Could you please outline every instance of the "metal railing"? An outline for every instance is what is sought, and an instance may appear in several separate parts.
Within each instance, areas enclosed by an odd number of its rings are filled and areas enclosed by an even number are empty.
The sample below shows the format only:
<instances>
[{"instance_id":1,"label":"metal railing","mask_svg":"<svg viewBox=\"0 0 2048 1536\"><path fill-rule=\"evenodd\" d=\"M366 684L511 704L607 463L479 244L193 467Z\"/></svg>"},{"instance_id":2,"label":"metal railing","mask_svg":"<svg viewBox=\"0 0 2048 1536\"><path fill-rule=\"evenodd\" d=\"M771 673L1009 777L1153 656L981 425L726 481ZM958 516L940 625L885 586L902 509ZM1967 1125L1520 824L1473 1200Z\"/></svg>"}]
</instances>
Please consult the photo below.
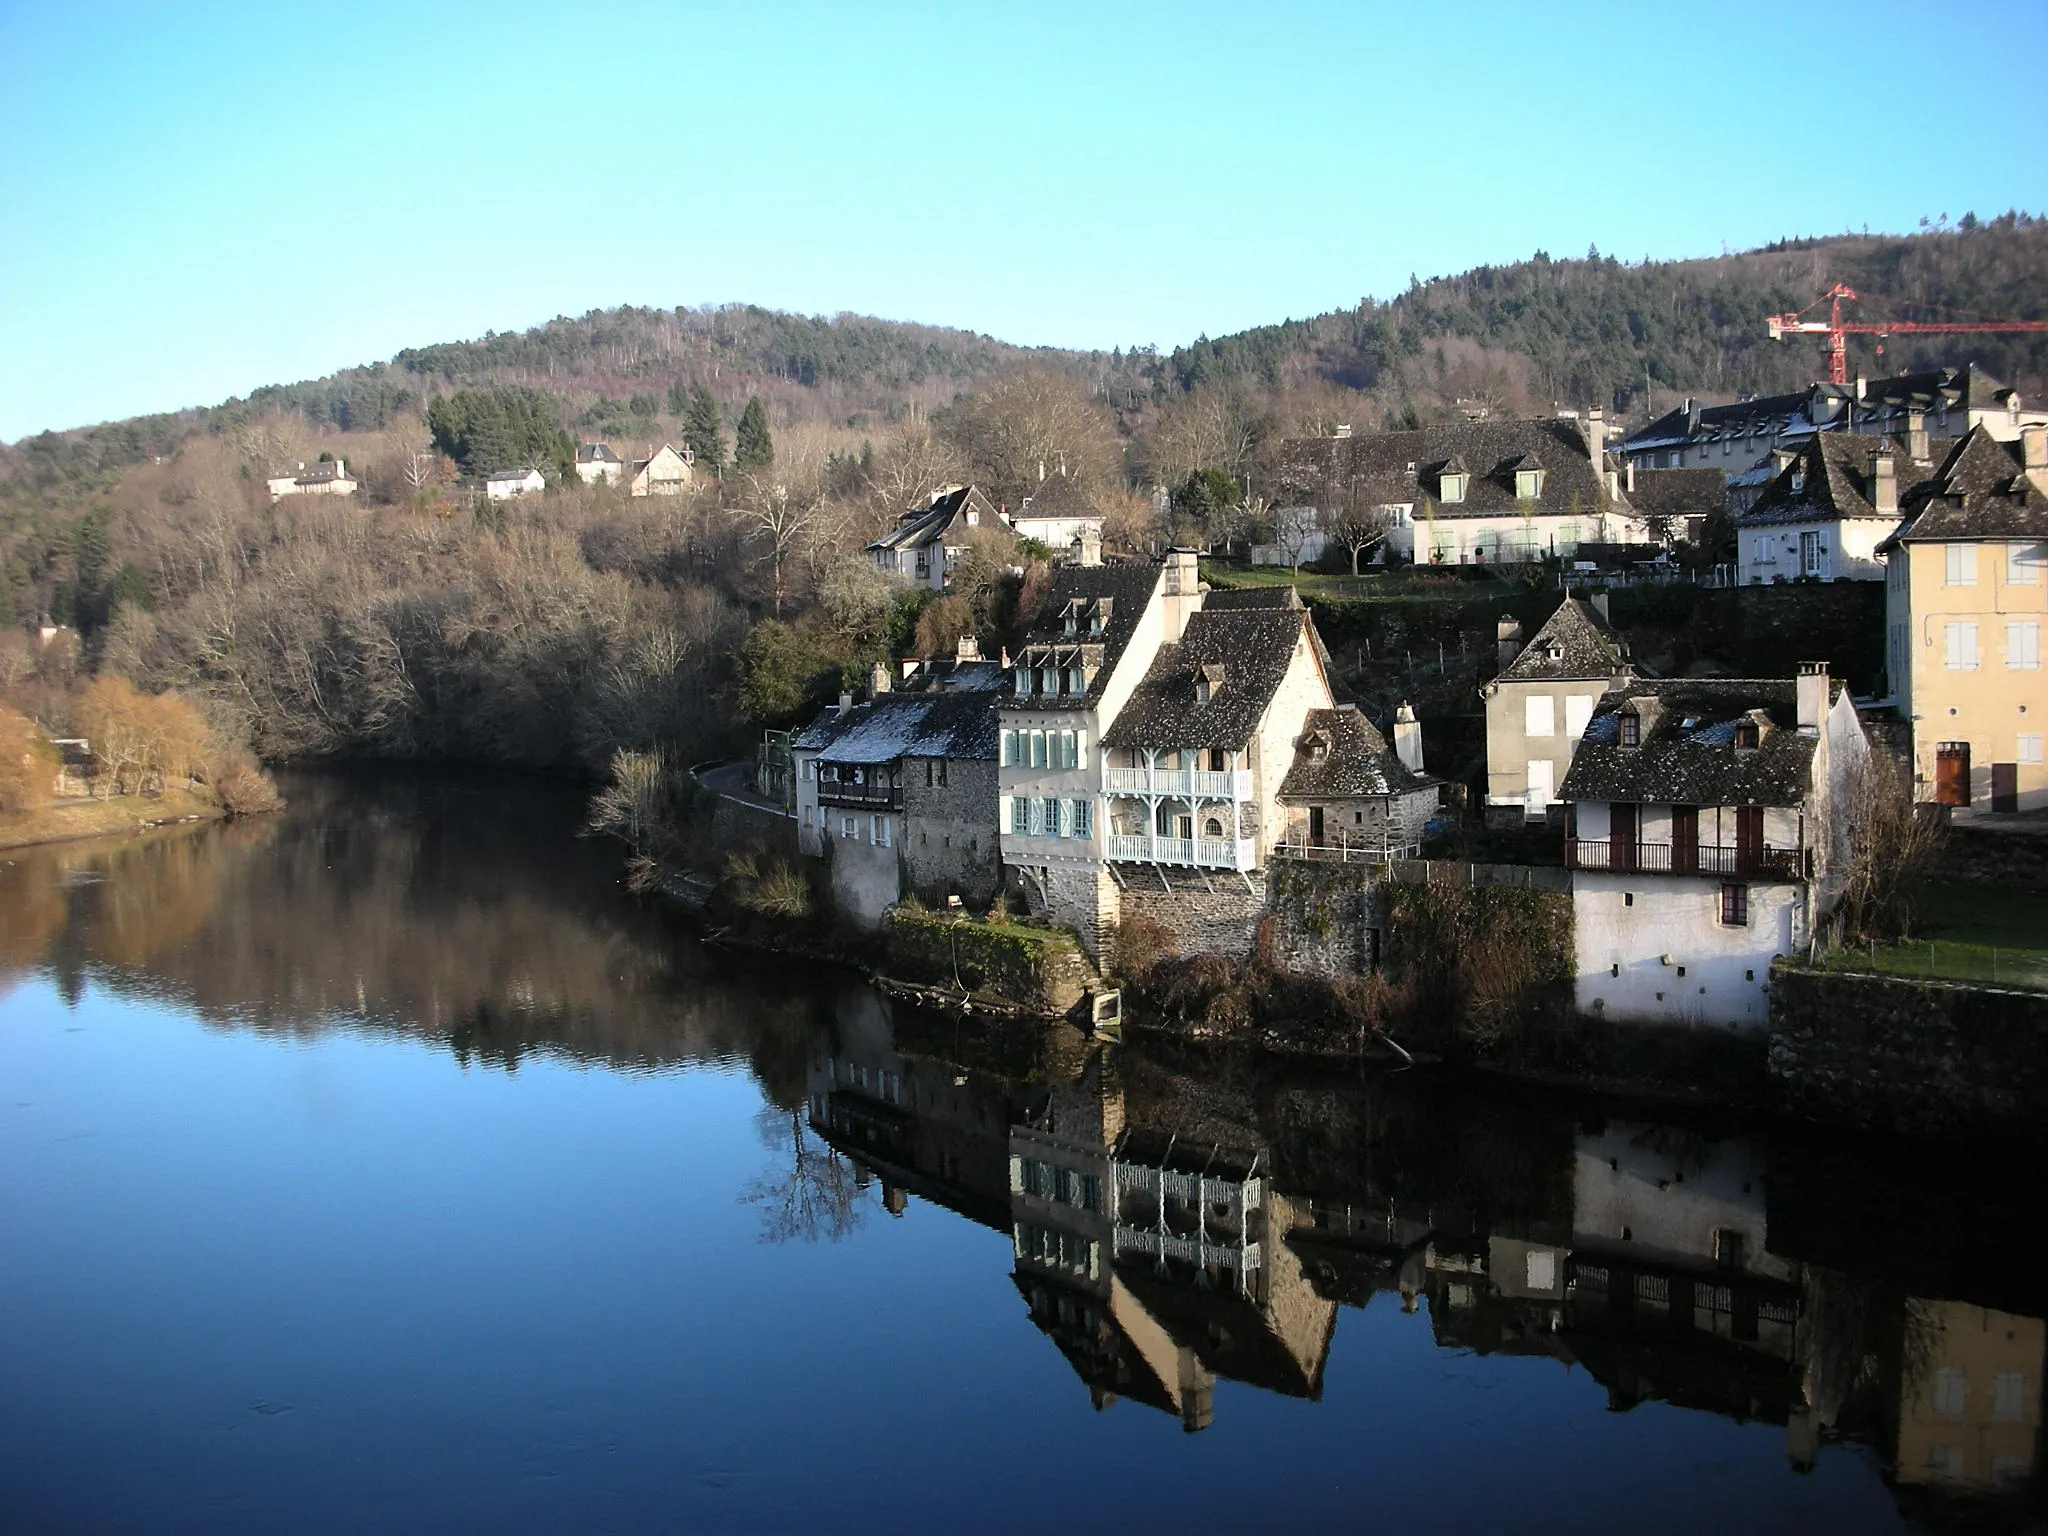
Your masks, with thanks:
<instances>
[{"instance_id":1,"label":"metal railing","mask_svg":"<svg viewBox=\"0 0 2048 1536\"><path fill-rule=\"evenodd\" d=\"M1365 841L1345 841L1317 843L1298 838L1291 838L1282 841L1274 850L1276 856L1293 859L1347 863L1388 863L1395 860L1419 857L1421 842Z\"/></svg>"},{"instance_id":2,"label":"metal railing","mask_svg":"<svg viewBox=\"0 0 2048 1536\"><path fill-rule=\"evenodd\" d=\"M1755 847L1633 842L1573 838L1566 842L1566 865L1573 870L1622 873L1659 873L1775 880L1805 879L1809 861L1804 850L1765 845Z\"/></svg>"},{"instance_id":3,"label":"metal railing","mask_svg":"<svg viewBox=\"0 0 2048 1536\"><path fill-rule=\"evenodd\" d=\"M1108 793L1236 800L1249 800L1252 794L1251 774L1248 769L1223 771L1106 767L1103 771L1104 790Z\"/></svg>"},{"instance_id":4,"label":"metal railing","mask_svg":"<svg viewBox=\"0 0 2048 1536\"><path fill-rule=\"evenodd\" d=\"M1249 839L1198 839L1143 835L1110 834L1107 838L1107 857L1113 861L1241 870L1256 868L1255 844Z\"/></svg>"},{"instance_id":5,"label":"metal railing","mask_svg":"<svg viewBox=\"0 0 2048 1536\"><path fill-rule=\"evenodd\" d=\"M1118 1224L1113 1228L1113 1254L1118 1257L1132 1253L1155 1257L1175 1259L1203 1268L1221 1268L1248 1271L1259 1269L1263 1259L1259 1242L1223 1243L1161 1232L1156 1229Z\"/></svg>"}]
</instances>

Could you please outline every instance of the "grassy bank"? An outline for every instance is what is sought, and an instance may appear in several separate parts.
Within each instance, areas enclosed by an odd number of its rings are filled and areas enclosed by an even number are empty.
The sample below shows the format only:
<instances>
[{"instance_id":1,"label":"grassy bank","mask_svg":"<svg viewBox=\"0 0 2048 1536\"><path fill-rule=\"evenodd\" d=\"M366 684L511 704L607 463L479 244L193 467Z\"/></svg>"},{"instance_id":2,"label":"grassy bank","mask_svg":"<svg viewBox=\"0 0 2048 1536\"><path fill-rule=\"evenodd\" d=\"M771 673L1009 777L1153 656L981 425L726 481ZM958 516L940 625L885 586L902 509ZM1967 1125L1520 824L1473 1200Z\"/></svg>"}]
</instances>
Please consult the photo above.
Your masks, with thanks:
<instances>
[{"instance_id":1,"label":"grassy bank","mask_svg":"<svg viewBox=\"0 0 2048 1536\"><path fill-rule=\"evenodd\" d=\"M1902 943L1827 950L1816 955L1815 964L1824 969L2048 990L2048 896L2029 891L1955 883L1930 883L1915 892L1915 909L1924 937Z\"/></svg>"},{"instance_id":2,"label":"grassy bank","mask_svg":"<svg viewBox=\"0 0 2048 1536\"><path fill-rule=\"evenodd\" d=\"M181 789L173 789L154 796L125 796L104 800L64 800L35 811L0 815L0 850L86 838L130 835L153 826L175 821L223 819L225 812L212 798Z\"/></svg>"}]
</instances>

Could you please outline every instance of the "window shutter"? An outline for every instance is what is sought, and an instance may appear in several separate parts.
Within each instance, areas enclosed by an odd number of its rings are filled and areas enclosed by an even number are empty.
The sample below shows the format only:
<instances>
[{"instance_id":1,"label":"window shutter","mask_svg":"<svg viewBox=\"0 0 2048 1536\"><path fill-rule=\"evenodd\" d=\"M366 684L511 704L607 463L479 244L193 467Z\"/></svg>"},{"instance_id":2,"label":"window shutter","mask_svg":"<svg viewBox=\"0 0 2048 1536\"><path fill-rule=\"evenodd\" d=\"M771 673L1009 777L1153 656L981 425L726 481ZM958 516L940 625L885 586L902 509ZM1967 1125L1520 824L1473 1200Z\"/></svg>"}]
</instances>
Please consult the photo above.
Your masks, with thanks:
<instances>
[{"instance_id":1,"label":"window shutter","mask_svg":"<svg viewBox=\"0 0 2048 1536\"><path fill-rule=\"evenodd\" d=\"M1977 666L1977 625L1969 622L1952 622L1945 626L1947 654L1946 665L1949 670L1975 670Z\"/></svg>"},{"instance_id":2,"label":"window shutter","mask_svg":"<svg viewBox=\"0 0 2048 1536\"><path fill-rule=\"evenodd\" d=\"M1084 730L1075 732L1076 746L1076 767L1084 769L1089 767L1088 752L1088 733Z\"/></svg>"},{"instance_id":3,"label":"window shutter","mask_svg":"<svg viewBox=\"0 0 2048 1536\"><path fill-rule=\"evenodd\" d=\"M2039 668L2039 623L2034 621L2009 621L2006 625L2006 665L2009 670L2033 670Z\"/></svg>"}]
</instances>

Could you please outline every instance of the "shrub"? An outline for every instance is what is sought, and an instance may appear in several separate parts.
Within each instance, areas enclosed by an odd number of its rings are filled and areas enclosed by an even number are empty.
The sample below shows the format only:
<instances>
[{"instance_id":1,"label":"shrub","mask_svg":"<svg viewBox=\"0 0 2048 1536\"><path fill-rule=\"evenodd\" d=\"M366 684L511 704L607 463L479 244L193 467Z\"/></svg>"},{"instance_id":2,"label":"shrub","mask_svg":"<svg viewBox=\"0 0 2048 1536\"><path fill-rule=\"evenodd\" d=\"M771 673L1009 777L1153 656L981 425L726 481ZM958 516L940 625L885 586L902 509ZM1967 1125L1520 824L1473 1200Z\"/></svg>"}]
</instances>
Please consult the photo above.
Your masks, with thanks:
<instances>
[{"instance_id":1,"label":"shrub","mask_svg":"<svg viewBox=\"0 0 2048 1536\"><path fill-rule=\"evenodd\" d=\"M0 705L0 812L17 813L40 808L50 802L60 761L54 747L29 719L17 712Z\"/></svg>"},{"instance_id":2,"label":"shrub","mask_svg":"<svg viewBox=\"0 0 2048 1536\"><path fill-rule=\"evenodd\" d=\"M275 785L246 750L236 749L219 757L208 771L210 787L228 817L271 813L281 809L283 802Z\"/></svg>"}]
</instances>

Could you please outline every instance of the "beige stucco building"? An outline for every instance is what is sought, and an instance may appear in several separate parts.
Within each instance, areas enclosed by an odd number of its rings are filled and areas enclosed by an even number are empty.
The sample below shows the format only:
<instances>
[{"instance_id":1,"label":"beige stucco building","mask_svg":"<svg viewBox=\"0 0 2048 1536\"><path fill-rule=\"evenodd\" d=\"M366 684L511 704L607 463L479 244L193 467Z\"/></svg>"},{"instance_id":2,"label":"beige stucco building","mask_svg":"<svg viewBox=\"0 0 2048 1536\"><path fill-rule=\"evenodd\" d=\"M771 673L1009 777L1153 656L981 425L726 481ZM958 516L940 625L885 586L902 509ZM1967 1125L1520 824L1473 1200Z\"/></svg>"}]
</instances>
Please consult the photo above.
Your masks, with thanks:
<instances>
[{"instance_id":1,"label":"beige stucco building","mask_svg":"<svg viewBox=\"0 0 2048 1536\"><path fill-rule=\"evenodd\" d=\"M2048 808L2048 772L2043 750L2048 717L2048 684L2041 662L2042 630L2048 626L2048 428L2030 425L2017 442L2002 442L1980 428L1956 445L1937 472L1907 497L1904 523L1878 549L1887 562L1887 664L1894 702L1911 725L1916 798L1946 804L1963 814Z\"/></svg>"},{"instance_id":2,"label":"beige stucco building","mask_svg":"<svg viewBox=\"0 0 2048 1536\"><path fill-rule=\"evenodd\" d=\"M664 443L644 459L635 459L628 468L627 481L630 496L639 497L651 495L681 495L691 487L694 472L691 453L687 448L679 450L670 444Z\"/></svg>"},{"instance_id":3,"label":"beige stucco building","mask_svg":"<svg viewBox=\"0 0 2048 1536\"><path fill-rule=\"evenodd\" d=\"M1600 696L1627 683L1632 676L1625 645L1607 621L1605 594L1586 601L1568 596L1525 647L1521 645L1519 624L1508 618L1499 626L1502 672L1481 690L1485 703L1487 742L1486 819L1490 825L1509 826L1545 820Z\"/></svg>"}]
</instances>

